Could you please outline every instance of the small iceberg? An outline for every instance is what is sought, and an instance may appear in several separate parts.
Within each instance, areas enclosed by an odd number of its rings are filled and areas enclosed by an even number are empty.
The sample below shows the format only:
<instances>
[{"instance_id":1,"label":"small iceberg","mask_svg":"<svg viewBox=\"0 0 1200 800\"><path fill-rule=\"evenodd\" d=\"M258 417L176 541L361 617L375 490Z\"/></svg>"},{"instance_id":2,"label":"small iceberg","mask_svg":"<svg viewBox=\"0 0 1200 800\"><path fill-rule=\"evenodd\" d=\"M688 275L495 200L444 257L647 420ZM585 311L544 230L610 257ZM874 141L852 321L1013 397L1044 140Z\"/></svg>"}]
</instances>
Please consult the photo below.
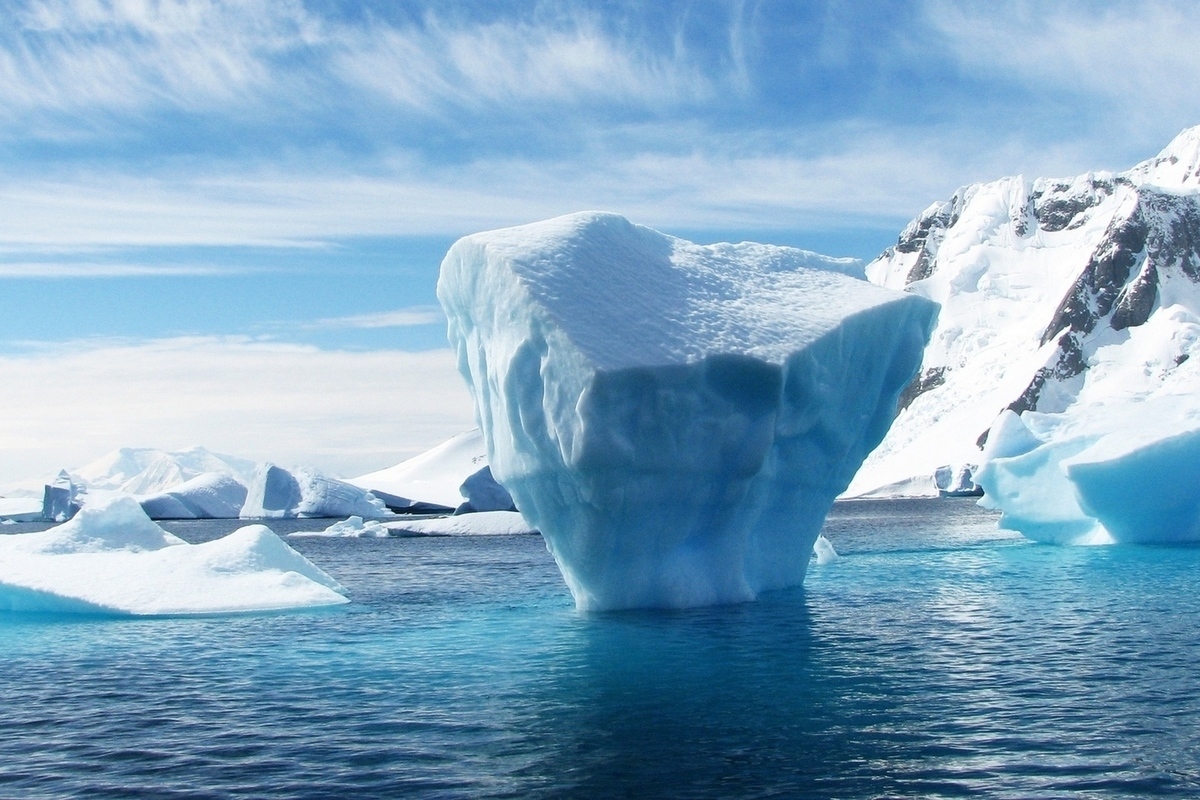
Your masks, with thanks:
<instances>
[{"instance_id":1,"label":"small iceberg","mask_svg":"<svg viewBox=\"0 0 1200 800\"><path fill-rule=\"evenodd\" d=\"M350 516L348 519L336 522L321 531L301 531L288 534L289 537L330 537L361 538L384 538L390 535L388 528L376 520L365 520L360 516Z\"/></svg>"},{"instance_id":2,"label":"small iceberg","mask_svg":"<svg viewBox=\"0 0 1200 800\"><path fill-rule=\"evenodd\" d=\"M135 498L120 495L107 503L84 507L71 521L42 532L0 536L0 611L134 615L170 615L257 612L338 605L349 602L343 587L263 525L249 525L215 541L191 546L151 521Z\"/></svg>"},{"instance_id":3,"label":"small iceberg","mask_svg":"<svg viewBox=\"0 0 1200 800\"><path fill-rule=\"evenodd\" d=\"M410 520L386 523L386 527L395 535L406 536L503 536L535 534L539 532L527 522L519 512L511 511L487 511L432 519Z\"/></svg>"},{"instance_id":4,"label":"small iceberg","mask_svg":"<svg viewBox=\"0 0 1200 800\"><path fill-rule=\"evenodd\" d=\"M824 565L830 563L839 557L832 543L822 534L817 537L814 544L813 551L813 556L818 565Z\"/></svg>"}]
</instances>

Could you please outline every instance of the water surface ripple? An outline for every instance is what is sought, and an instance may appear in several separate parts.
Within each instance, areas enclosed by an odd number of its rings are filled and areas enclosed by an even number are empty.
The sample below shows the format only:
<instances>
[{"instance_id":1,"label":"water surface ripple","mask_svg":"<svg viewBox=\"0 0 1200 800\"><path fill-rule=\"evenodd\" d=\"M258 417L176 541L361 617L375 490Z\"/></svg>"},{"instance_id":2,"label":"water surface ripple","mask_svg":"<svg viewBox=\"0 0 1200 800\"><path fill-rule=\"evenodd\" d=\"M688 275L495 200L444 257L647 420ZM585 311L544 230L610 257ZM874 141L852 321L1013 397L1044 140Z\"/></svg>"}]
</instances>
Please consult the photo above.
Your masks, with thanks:
<instances>
[{"instance_id":1,"label":"water surface ripple","mask_svg":"<svg viewBox=\"0 0 1200 800\"><path fill-rule=\"evenodd\" d=\"M354 604L320 612L155 620L1 616L0 796L105 798L360 797L1193 797L1200 796L1200 650L1197 548L1058 548L1029 544L995 530L994 518L964 501L839 504L826 527L842 558L811 570L805 589L772 594L756 604L681 612L577 614L540 539L531 537L485 539L291 540L350 589ZM195 542L227 531L229 523L179 523L172 529Z\"/></svg>"}]
</instances>

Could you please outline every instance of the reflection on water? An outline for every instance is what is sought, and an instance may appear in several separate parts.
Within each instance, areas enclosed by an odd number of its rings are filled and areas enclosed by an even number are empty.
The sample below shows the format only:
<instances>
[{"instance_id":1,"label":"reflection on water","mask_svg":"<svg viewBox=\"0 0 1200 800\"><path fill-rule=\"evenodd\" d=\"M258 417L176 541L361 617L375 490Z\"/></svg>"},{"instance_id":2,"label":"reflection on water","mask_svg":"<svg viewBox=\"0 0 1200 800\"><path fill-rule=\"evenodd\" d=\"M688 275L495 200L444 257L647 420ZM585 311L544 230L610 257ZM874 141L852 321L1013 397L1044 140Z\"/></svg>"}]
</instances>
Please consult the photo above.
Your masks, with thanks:
<instances>
[{"instance_id":1,"label":"reflection on water","mask_svg":"<svg viewBox=\"0 0 1200 800\"><path fill-rule=\"evenodd\" d=\"M0 618L0 647L7 679L0 683L0 796L129 795L230 796L630 796L715 797L1200 796L1200 701L1195 584L1200 548L1056 548L1028 544L994 528L994 518L966 501L853 502L837 506L825 530L842 557L810 569L807 585L740 606L672 612L578 613L539 538L295 540L295 545L349 588L354 604L324 612L198 619L102 620ZM223 533L216 523L190 523L175 530L193 541Z\"/></svg>"}]
</instances>

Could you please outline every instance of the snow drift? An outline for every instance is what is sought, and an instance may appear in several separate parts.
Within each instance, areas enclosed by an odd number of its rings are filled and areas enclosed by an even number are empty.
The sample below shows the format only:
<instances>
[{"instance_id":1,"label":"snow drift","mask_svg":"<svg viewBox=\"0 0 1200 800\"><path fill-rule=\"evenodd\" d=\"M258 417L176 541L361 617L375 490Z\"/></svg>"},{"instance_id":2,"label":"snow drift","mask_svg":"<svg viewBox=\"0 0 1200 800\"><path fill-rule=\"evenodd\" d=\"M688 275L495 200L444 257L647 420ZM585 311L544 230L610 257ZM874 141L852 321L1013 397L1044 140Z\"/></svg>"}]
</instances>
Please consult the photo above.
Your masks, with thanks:
<instances>
[{"instance_id":1,"label":"snow drift","mask_svg":"<svg viewBox=\"0 0 1200 800\"><path fill-rule=\"evenodd\" d=\"M108 503L85 507L70 521L43 532L0 536L0 611L150 615L247 612L336 605L348 602L341 586L262 525L247 526L213 542L191 546L153 523L133 497L120 496Z\"/></svg>"},{"instance_id":2,"label":"snow drift","mask_svg":"<svg viewBox=\"0 0 1200 800\"><path fill-rule=\"evenodd\" d=\"M460 370L471 387L491 469L528 521L542 532L580 609L696 605L752 599L762 590L801 583L825 514L892 421L898 395L915 371L935 316L935 304L848 277L810 252L753 244L699 246L634 224L614 214L580 213L532 225L465 237L452 247L442 264L438 288Z\"/></svg>"}]
</instances>

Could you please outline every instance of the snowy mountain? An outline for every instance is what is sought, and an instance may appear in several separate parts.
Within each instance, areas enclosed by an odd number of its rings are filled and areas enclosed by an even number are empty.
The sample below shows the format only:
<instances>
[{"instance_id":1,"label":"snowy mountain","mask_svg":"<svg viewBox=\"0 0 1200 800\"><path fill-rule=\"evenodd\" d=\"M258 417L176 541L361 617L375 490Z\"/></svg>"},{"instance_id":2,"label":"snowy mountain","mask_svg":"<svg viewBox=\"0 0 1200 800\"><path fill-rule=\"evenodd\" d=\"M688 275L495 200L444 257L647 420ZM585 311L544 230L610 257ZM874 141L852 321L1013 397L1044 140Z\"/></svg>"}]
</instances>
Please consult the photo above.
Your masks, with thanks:
<instances>
[{"instance_id":1,"label":"snowy mountain","mask_svg":"<svg viewBox=\"0 0 1200 800\"><path fill-rule=\"evenodd\" d=\"M202 447L196 446L182 450L169 452L151 448L120 448L72 472L73 475L84 480L89 489L107 490L139 495L149 495L167 491L208 472L230 476L247 486L253 478L258 465L253 461L211 452Z\"/></svg>"},{"instance_id":2,"label":"snowy mountain","mask_svg":"<svg viewBox=\"0 0 1200 800\"><path fill-rule=\"evenodd\" d=\"M887 436L862 467L846 496L897 491L935 492L934 473L953 476L978 464L989 428L1002 410L1057 414L1084 404L1126 404L1162 394L1200 395L1200 369L1191 356L1200 325L1200 126L1183 131L1157 156L1123 173L1095 172L1073 178L1028 180L1019 176L961 188L947 201L933 204L907 226L896 243L865 269L870 281L935 300L943 307L918 376L901 397L901 411Z\"/></svg>"}]
</instances>

